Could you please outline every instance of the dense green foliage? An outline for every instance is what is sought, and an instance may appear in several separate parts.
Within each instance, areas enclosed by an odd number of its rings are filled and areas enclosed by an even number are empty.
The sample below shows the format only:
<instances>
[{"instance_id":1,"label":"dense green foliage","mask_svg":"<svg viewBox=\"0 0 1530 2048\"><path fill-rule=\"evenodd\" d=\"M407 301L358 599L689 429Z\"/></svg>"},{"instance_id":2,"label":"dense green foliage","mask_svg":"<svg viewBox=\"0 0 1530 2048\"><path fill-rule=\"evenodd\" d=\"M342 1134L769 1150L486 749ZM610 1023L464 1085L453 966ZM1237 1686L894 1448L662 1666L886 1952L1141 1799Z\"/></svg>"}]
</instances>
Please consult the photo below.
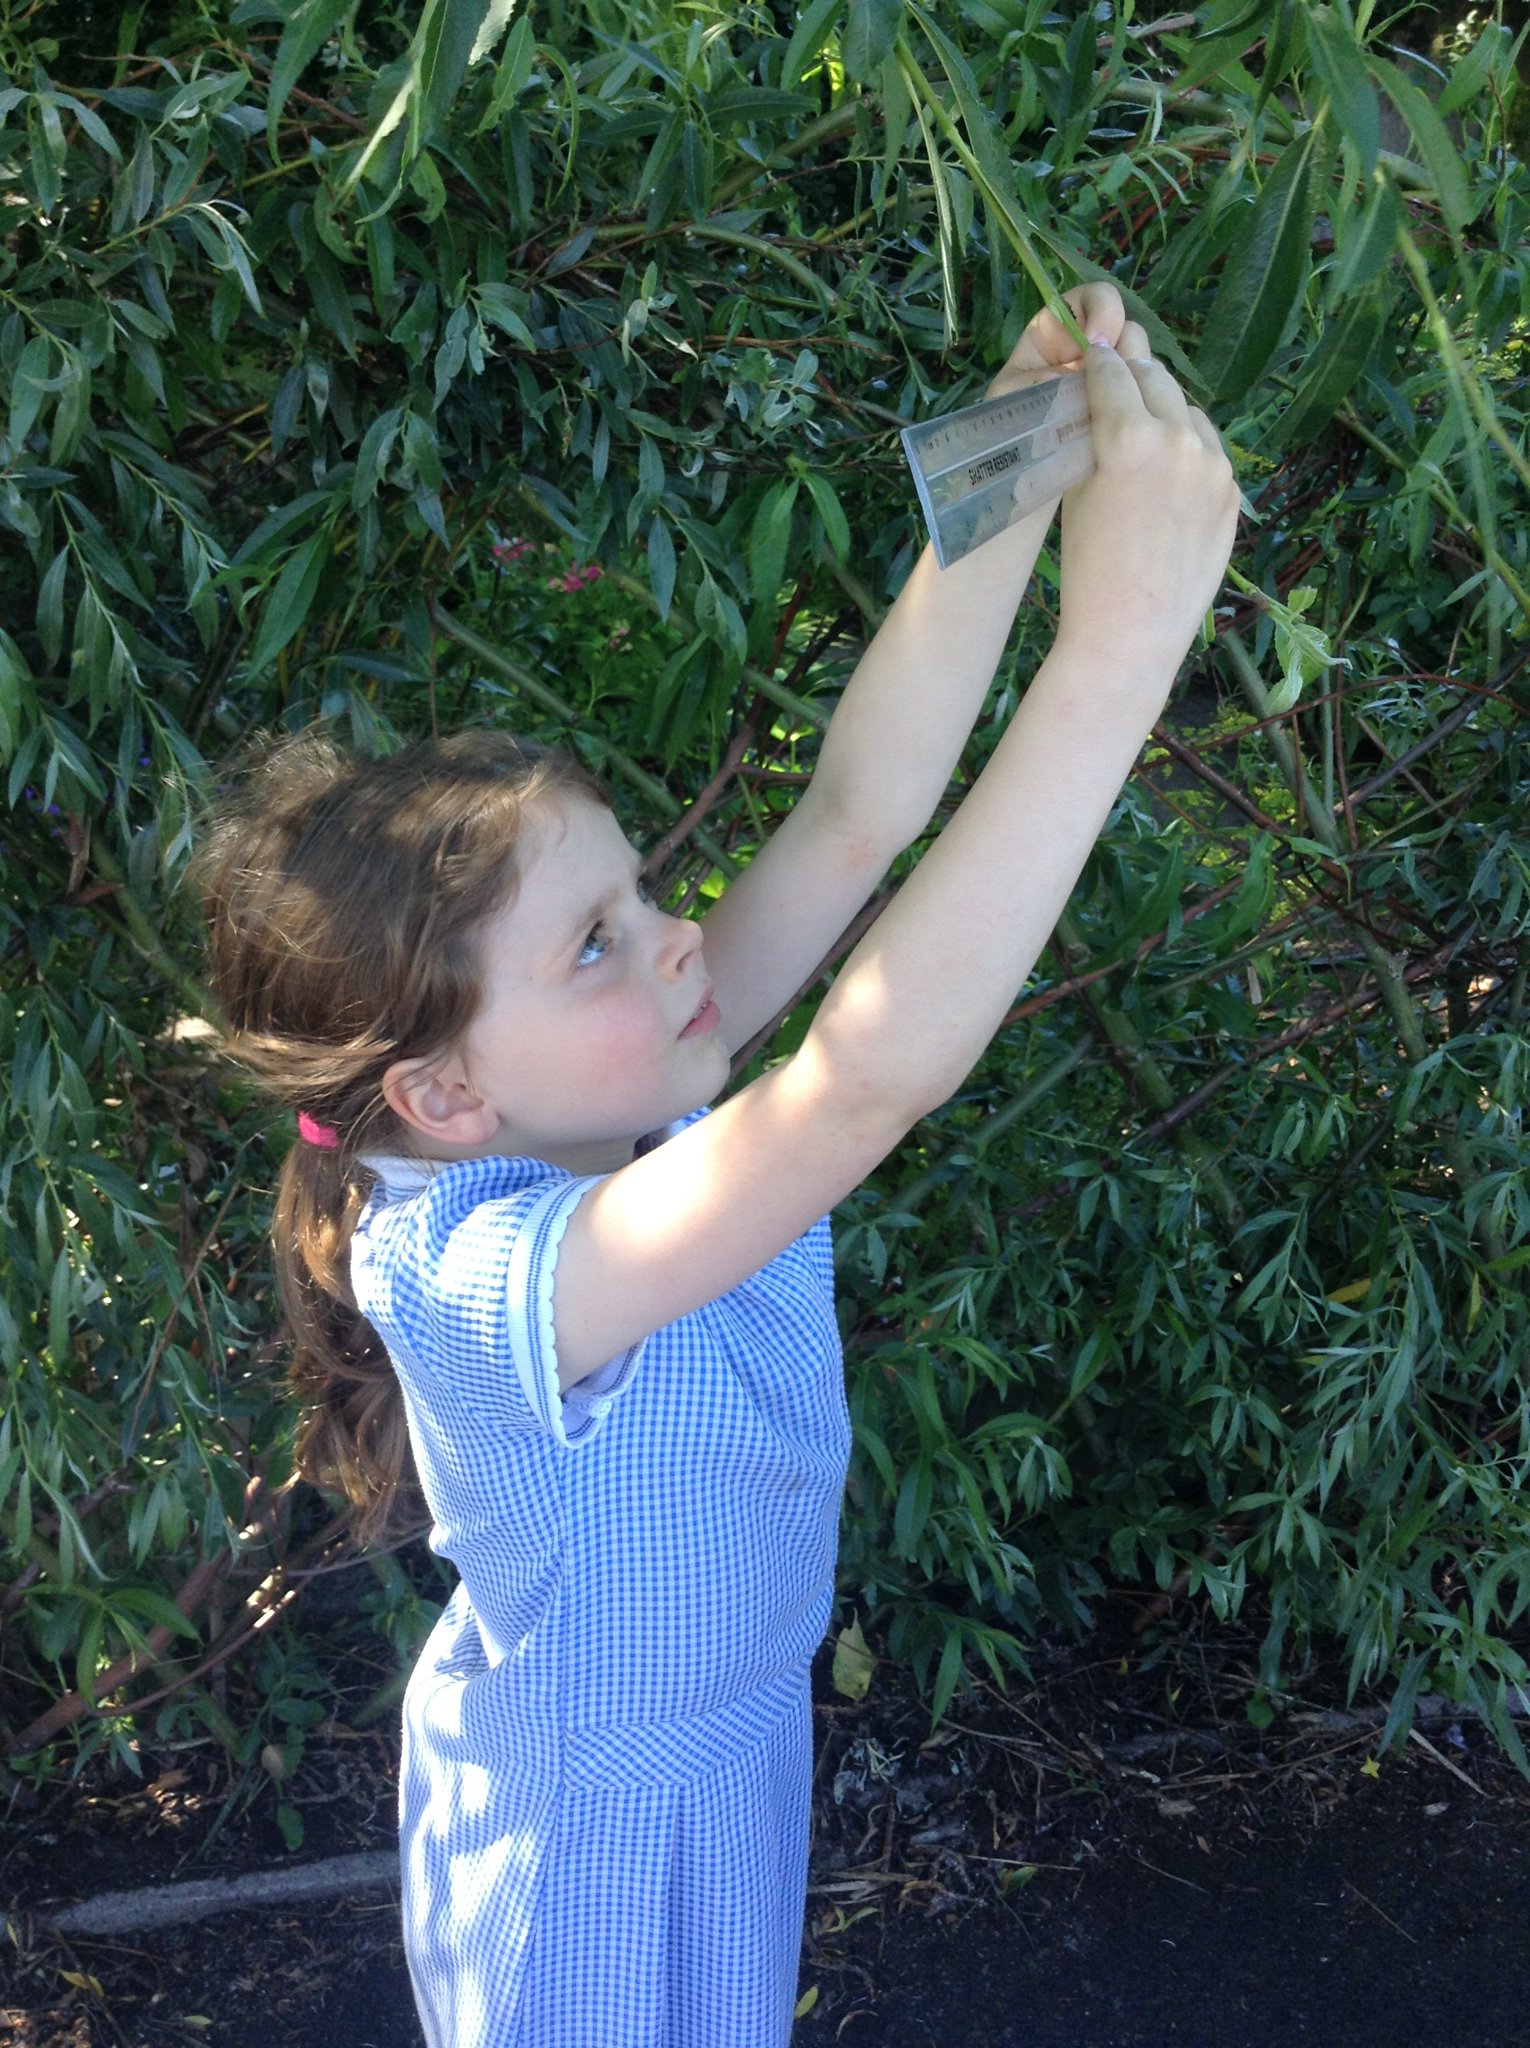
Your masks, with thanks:
<instances>
[{"instance_id":1,"label":"dense green foliage","mask_svg":"<svg viewBox=\"0 0 1530 2048\"><path fill-rule=\"evenodd\" d=\"M1357 1685L1391 1685L1396 1733L1424 1685L1476 1705L1511 1746L1530 1581L1525 1273L1526 543L1522 513L1530 203L1512 39L1484 10L1418 55L1372 7L1204 4L1196 20L1015 1L813 0L799 12L653 0L428 0L410 7L323 0L52 10L0 3L0 348L9 413L0 460L0 762L6 781L0 1447L8 1746L43 1769L67 1730L90 1743L204 1721L247 1763L323 1714L294 1599L345 1535L292 1490L262 1237L271 1160L288 1139L208 1055L193 922L177 891L199 795L245 733L324 717L365 739L489 719L567 740L611 778L635 834L671 828L675 900L715 891L794 794L833 696L918 540L896 426L972 398L1046 290L1112 275L1223 426L1252 508L1227 602L1034 983L987 1062L841 1218L844 1307L858 1446L845 1534L844 1593L946 1702L965 1666L1002 1672L1041 1625L1083 1626L1112 1587L1269 1615L1254 1713L1272 1712L1315 1638L1343 1644ZM1045 559L974 763L1048 638L1056 571ZM429 1598L383 1558L370 1607L405 1652ZM231 1719L229 1659L257 1677Z\"/></svg>"}]
</instances>

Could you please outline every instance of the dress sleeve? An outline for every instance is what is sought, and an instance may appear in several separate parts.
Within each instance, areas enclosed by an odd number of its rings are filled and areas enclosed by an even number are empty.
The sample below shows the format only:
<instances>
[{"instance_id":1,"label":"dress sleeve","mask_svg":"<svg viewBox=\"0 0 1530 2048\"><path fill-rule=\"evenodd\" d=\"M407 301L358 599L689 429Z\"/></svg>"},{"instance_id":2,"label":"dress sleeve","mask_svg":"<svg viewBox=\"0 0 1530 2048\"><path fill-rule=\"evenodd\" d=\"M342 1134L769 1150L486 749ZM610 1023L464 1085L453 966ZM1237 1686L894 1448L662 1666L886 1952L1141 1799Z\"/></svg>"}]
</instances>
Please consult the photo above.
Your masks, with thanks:
<instances>
[{"instance_id":1,"label":"dress sleeve","mask_svg":"<svg viewBox=\"0 0 1530 2048\"><path fill-rule=\"evenodd\" d=\"M352 1271L359 1305L383 1336L401 1376L437 1408L443 1399L461 1402L477 1425L543 1432L572 1447L592 1437L632 1377L642 1345L610 1361L565 1392L559 1386L553 1315L553 1291L558 1251L573 1209L597 1180L564 1178L465 1204L444 1181L368 1231L364 1222L353 1250Z\"/></svg>"}]
</instances>

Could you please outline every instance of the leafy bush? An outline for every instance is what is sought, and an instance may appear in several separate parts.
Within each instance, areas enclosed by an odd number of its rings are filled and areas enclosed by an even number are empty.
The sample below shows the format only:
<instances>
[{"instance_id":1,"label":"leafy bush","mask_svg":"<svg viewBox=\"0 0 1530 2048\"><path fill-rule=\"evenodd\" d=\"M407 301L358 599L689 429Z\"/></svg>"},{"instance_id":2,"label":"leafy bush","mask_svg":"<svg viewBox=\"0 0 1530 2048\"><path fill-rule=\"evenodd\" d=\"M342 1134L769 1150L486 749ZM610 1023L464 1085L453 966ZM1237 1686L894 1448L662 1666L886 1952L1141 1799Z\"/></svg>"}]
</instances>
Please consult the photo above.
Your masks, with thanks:
<instances>
[{"instance_id":1,"label":"leafy bush","mask_svg":"<svg viewBox=\"0 0 1530 2048\"><path fill-rule=\"evenodd\" d=\"M1530 292L1521 90L1510 36L1481 12L1432 56L1385 42L1366 9L1205 5L1194 28L1114 10L822 0L791 11L559 0L534 13L451 0L402 11L344 0L55 11L0 9L0 351L10 403L0 480L0 759L7 781L1 1458L12 1761L204 1722L244 1761L312 1716L309 1679L269 1625L345 1539L344 1518L292 1493L262 1236L270 1164L288 1138L209 1057L194 933L177 887L200 797L242 735L325 717L367 742L477 719L564 738L611 778L634 831L670 833L666 878L678 901L715 891L795 793L836 690L916 545L897 424L971 399L1046 291L1109 274L1216 413L1252 507L1238 577L1037 978L984 1067L846 1210L840 1249L858 1446L845 1536L844 1589L946 1703L966 1667L1004 1672L1043 1623L1084 1626L1110 1588L1151 1587L1232 1613L1257 1591L1270 1617L1255 1713L1271 1711L1315 1638L1343 1644L1356 1686L1390 1684L1396 1734L1425 1684L1476 1705L1510 1748L1530 1577L1522 1095L1526 985L1525 531L1502 492L1527 478L1520 410ZM973 767L1050 634L1056 568L1045 559ZM375 1618L402 1655L418 1640L432 1591L380 1566ZM231 1724L219 1683L235 1653L263 1657L264 1721Z\"/></svg>"}]
</instances>

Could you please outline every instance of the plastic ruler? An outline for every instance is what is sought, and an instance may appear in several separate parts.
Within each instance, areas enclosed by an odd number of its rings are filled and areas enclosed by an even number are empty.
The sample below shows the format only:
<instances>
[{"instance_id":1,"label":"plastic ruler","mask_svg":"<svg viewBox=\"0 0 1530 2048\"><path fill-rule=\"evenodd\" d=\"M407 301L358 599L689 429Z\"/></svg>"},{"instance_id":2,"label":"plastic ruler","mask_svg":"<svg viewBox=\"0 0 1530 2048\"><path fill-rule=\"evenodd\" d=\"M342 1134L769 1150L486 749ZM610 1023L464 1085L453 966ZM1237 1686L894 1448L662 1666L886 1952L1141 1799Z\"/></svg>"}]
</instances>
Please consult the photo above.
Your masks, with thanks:
<instances>
[{"instance_id":1,"label":"plastic ruler","mask_svg":"<svg viewBox=\"0 0 1530 2048\"><path fill-rule=\"evenodd\" d=\"M940 567L947 568L1033 510L1092 475L1094 463L1084 375L1071 373L905 428L901 436Z\"/></svg>"}]
</instances>

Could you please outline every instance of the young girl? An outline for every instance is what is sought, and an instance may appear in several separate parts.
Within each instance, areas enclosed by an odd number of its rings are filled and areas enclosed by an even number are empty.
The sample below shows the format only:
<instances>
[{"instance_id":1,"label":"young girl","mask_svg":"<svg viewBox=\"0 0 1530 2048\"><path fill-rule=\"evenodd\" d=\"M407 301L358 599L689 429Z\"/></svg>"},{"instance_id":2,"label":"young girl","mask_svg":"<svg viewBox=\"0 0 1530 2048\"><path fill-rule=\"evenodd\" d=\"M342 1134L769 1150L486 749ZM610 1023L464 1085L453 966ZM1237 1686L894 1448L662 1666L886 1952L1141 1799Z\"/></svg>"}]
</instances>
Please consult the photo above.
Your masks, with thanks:
<instances>
[{"instance_id":1,"label":"young girl","mask_svg":"<svg viewBox=\"0 0 1530 2048\"><path fill-rule=\"evenodd\" d=\"M277 1201L276 1246L306 1416L303 1464L380 1516L412 1452L442 1552L461 1575L406 1694L401 1799L406 1946L431 2048L780 2048L789 2033L804 1900L810 1773L809 1663L826 1629L847 1435L824 1216L969 1073L1043 945L1222 578L1238 496L1215 433L1156 362L1108 284L1071 295L1083 329L1098 473L1065 506L1057 640L982 774L896 899L848 958L797 1053L708 1114L737 1049L790 999L935 808L983 699L1050 515L1035 515L944 573L925 555L844 693L795 813L701 923L659 909L599 787L569 759L482 732L370 762L302 741L271 756L216 825L201 861L217 990L239 1055L300 1115ZM1075 350L1046 313L1029 327L994 390L1067 365Z\"/></svg>"}]
</instances>

